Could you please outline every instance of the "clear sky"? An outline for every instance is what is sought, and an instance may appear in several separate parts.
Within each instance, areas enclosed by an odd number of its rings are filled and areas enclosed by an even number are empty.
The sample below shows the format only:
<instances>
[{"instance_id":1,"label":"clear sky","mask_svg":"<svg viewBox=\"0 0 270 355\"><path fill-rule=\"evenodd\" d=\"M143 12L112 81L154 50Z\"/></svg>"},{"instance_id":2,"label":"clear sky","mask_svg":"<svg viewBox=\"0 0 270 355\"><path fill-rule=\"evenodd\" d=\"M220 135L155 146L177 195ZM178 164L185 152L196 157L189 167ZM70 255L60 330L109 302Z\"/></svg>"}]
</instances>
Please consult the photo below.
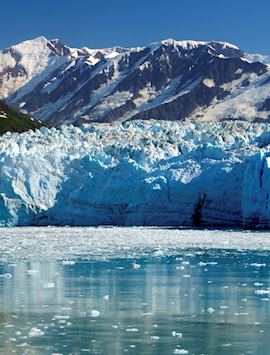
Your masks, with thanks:
<instances>
[{"instance_id":1,"label":"clear sky","mask_svg":"<svg viewBox=\"0 0 270 355\"><path fill-rule=\"evenodd\" d=\"M128 46L139 46L166 38L202 40L217 40L231 42L249 52L270 54L270 0L143 0L1 0L0 9L1 19L0 48L3 49L15 43L42 35L50 39L59 38L68 45L75 47L87 46L92 48L107 47L115 45Z\"/></svg>"}]
</instances>

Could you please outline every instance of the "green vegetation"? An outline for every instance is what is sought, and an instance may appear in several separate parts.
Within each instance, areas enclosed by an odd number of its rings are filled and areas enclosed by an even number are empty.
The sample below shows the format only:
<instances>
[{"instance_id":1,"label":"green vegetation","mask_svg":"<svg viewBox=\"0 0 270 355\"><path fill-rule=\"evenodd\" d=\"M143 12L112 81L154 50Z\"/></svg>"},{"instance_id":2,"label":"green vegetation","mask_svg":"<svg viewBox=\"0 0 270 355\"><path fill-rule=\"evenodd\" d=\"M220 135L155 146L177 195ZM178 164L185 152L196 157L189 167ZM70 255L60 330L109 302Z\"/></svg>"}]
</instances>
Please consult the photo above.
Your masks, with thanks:
<instances>
[{"instance_id":1,"label":"green vegetation","mask_svg":"<svg viewBox=\"0 0 270 355\"><path fill-rule=\"evenodd\" d=\"M51 127L51 126L45 123L35 119L31 118L29 115L21 113L14 109L7 106L4 102L0 101L0 135L1 135L8 131L13 132L22 132L26 131L30 129L34 130L39 128L43 126L47 127Z\"/></svg>"}]
</instances>

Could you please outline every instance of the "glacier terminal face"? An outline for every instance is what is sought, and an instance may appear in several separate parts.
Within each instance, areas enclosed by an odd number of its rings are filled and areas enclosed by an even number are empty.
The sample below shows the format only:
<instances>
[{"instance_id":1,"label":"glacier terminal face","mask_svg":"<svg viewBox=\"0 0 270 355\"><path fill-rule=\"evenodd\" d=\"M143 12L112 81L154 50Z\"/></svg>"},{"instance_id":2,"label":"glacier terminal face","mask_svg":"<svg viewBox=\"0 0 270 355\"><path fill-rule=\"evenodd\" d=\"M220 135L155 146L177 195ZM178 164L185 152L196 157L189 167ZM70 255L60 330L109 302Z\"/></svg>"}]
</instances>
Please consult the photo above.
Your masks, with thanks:
<instances>
[{"instance_id":1,"label":"glacier terminal face","mask_svg":"<svg viewBox=\"0 0 270 355\"><path fill-rule=\"evenodd\" d=\"M270 136L269 125L261 123L234 122L204 123L186 123L150 120L108 124L89 124L79 127L65 126L60 129L43 128L21 134L6 134L0 138L0 226L33 225L153 225L157 226L208 225L237 226L259 228L270 228L269 196L270 192L270 157L269 150Z\"/></svg>"}]
</instances>

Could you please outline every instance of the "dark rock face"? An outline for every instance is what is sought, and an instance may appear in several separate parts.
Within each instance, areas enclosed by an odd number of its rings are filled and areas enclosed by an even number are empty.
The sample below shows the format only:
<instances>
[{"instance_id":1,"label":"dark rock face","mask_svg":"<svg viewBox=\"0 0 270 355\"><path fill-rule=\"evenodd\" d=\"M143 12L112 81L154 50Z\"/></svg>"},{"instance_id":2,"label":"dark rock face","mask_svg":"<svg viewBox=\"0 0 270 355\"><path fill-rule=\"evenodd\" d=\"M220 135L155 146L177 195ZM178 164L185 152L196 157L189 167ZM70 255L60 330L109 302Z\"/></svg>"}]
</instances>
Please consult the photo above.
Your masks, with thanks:
<instances>
[{"instance_id":1,"label":"dark rock face","mask_svg":"<svg viewBox=\"0 0 270 355\"><path fill-rule=\"evenodd\" d=\"M54 53L59 56L66 56L71 54L70 49L59 41L58 39L54 40L49 41L47 45L50 50Z\"/></svg>"},{"instance_id":2,"label":"dark rock face","mask_svg":"<svg viewBox=\"0 0 270 355\"><path fill-rule=\"evenodd\" d=\"M198 107L205 107L209 105L214 98L222 99L228 94L230 94L220 87L224 84L240 78L242 74L236 74L239 69L243 72L248 73L255 73L259 76L265 73L265 66L260 63L253 63L251 64L244 62L239 58L230 58L222 59L216 56L214 59L210 60L204 68L195 68L186 75L185 82L192 82L192 78L197 78L200 72L202 78L201 82L192 90L186 94L172 101L142 112L134 116L133 119L157 119L162 120L166 119L181 120L191 115L194 110ZM212 87L205 86L203 79L211 79L216 84Z\"/></svg>"},{"instance_id":3,"label":"dark rock face","mask_svg":"<svg viewBox=\"0 0 270 355\"><path fill-rule=\"evenodd\" d=\"M66 57L61 66L44 74L31 91L22 96L22 87L8 97L7 101L16 107L20 107L23 102L23 109L38 118L56 125L71 123L78 125L88 121L111 122L117 120L148 119L184 120L192 117L194 113L234 95L236 90L249 89L253 82L265 74L268 70L265 64L258 62L249 62L243 58L244 54L240 49L229 44L217 42L180 42L168 40L153 44L146 47L128 50L120 47L116 47L110 50L98 50L91 53L85 49L77 50L76 58L71 56L72 51L58 40L48 41L48 45L53 55ZM270 110L269 104L265 103L261 110ZM12 70L9 75L20 75ZM244 118L240 114L232 119ZM253 118L258 121L258 116Z\"/></svg>"},{"instance_id":4,"label":"dark rock face","mask_svg":"<svg viewBox=\"0 0 270 355\"><path fill-rule=\"evenodd\" d=\"M270 111L270 97L268 98L260 105L259 110L262 111Z\"/></svg>"},{"instance_id":5,"label":"dark rock face","mask_svg":"<svg viewBox=\"0 0 270 355\"><path fill-rule=\"evenodd\" d=\"M213 48L215 53L215 51L222 55L226 57L230 57L232 58L237 57L235 58L243 57L245 53L236 47L233 47L225 43L217 42L211 41L213 42L209 42L209 46Z\"/></svg>"}]
</instances>

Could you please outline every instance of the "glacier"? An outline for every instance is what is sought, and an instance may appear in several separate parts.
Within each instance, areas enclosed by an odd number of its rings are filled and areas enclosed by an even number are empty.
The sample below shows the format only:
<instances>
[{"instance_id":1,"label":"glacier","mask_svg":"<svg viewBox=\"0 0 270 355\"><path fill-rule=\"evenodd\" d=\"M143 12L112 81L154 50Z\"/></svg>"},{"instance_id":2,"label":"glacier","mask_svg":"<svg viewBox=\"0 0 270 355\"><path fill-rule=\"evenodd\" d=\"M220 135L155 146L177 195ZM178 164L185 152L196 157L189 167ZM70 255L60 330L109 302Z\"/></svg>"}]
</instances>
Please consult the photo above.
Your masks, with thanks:
<instances>
[{"instance_id":1,"label":"glacier","mask_svg":"<svg viewBox=\"0 0 270 355\"><path fill-rule=\"evenodd\" d=\"M270 207L269 203L270 189L270 132L268 124L236 121L190 123L151 120L119 122L108 124L95 123L82 125L82 127L64 126L59 129L43 127L39 130L22 133L7 133L0 138L0 226L60 225L83 226L89 225L156 226L203 226L208 225L235 226L249 228L270 228Z\"/></svg>"}]
</instances>

